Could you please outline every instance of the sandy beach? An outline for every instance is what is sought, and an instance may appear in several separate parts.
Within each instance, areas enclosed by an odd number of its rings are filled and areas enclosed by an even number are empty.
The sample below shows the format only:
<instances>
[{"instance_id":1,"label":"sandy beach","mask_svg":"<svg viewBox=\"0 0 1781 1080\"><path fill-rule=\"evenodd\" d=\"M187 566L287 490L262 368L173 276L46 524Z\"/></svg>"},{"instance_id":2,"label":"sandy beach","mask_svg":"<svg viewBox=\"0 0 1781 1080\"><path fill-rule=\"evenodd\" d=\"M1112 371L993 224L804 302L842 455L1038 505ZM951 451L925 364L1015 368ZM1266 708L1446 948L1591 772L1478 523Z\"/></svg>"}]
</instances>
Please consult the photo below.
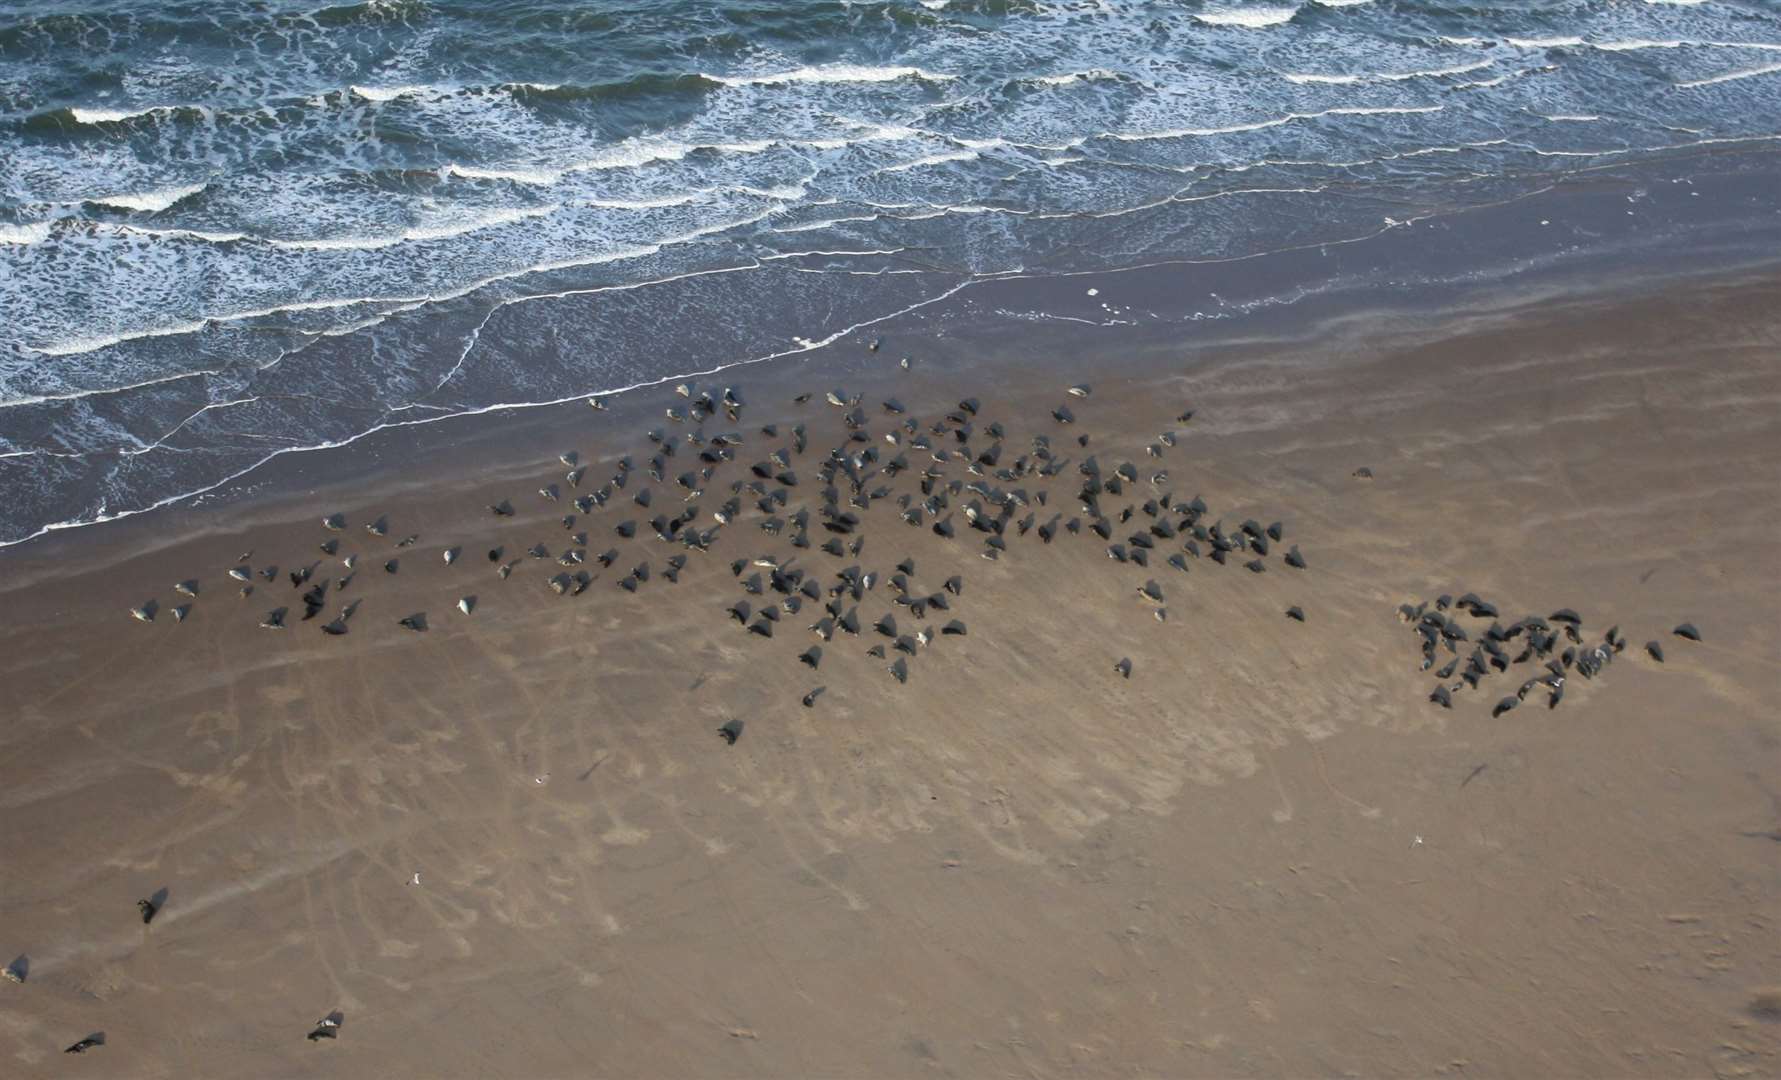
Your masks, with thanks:
<instances>
[{"instance_id":1,"label":"sandy beach","mask_svg":"<svg viewBox=\"0 0 1781 1080\"><path fill-rule=\"evenodd\" d=\"M673 388L379 436L270 469L262 495L55 535L0 553L0 673L11 705L0 731L0 949L24 978L0 985L0 1058L11 1076L848 1076L1772 1076L1781 1072L1781 898L1781 643L1781 322L1767 278L1442 312L1350 314L1291 335L1186 352L1161 331L996 320L935 314L804 357L694 382L694 393L737 388L740 418L672 424ZM1574 608L1588 648L1616 625L1629 644L1593 679L1569 671L1558 708L1543 684L1495 718L1492 707L1544 670L1529 659L1433 705L1417 634L1398 609L1468 592L1499 608L1502 624ZM1175 525L1138 566L1106 552L1198 496L1227 535L1247 520L1283 526L1267 553L1189 554ZM964 512L969 488L914 528L899 516L930 466L947 482L1015 490L994 561ZM780 448L762 489L786 491L776 536L750 490L704 552L656 540L649 519L698 504L697 530ZM857 509L846 469L833 474L848 532L824 530L822 462L872 445ZM861 630L811 633L849 566L876 579L843 602ZM1129 462L1135 477L1096 498L1113 536L1097 537L1080 496L1091 457L1103 481ZM741 438L690 502L675 482L722 431ZM743 591L765 558L804 572L818 594ZM852 443L829 391L858 398L870 442ZM589 513L570 503L608 483L629 456L629 481ZM946 600L917 616L891 585L905 559L908 597ZM652 428L680 442L654 481ZM243 599L233 566L277 570ZM556 596L548 579L583 571L585 592ZM301 594L326 579L321 613L305 622ZM1437 660L1465 662L1487 619ZM166 902L147 926L132 905L163 888ZM1033 437L1046 437L1056 475L1039 475ZM96 1031L105 1044L73 1057L61 1049ZM332 1009L336 1039L303 1038ZM357 600L343 636L318 630ZM811 546L791 545L802 506Z\"/></svg>"}]
</instances>

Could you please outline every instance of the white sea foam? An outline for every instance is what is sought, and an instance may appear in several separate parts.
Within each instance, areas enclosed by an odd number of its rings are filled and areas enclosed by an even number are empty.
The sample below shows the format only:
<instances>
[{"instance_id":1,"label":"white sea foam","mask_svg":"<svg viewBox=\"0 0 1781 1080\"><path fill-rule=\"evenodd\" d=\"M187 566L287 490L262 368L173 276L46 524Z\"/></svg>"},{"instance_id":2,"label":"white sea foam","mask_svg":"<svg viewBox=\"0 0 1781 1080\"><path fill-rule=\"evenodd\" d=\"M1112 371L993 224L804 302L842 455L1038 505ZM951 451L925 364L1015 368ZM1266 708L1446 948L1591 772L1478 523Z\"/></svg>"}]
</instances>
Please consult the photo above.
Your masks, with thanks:
<instances>
[{"instance_id":1,"label":"white sea foam","mask_svg":"<svg viewBox=\"0 0 1781 1080\"><path fill-rule=\"evenodd\" d=\"M168 107L158 106L148 106L136 109L109 109L85 107L73 107L68 111L76 121L83 124L94 124L120 122L143 116L147 116Z\"/></svg>"},{"instance_id":2,"label":"white sea foam","mask_svg":"<svg viewBox=\"0 0 1781 1080\"><path fill-rule=\"evenodd\" d=\"M201 192L208 186L205 182L193 185L167 188L147 192L99 197L88 200L94 203L121 209L149 213L154 213L167 209L176 203Z\"/></svg>"},{"instance_id":3,"label":"white sea foam","mask_svg":"<svg viewBox=\"0 0 1781 1080\"><path fill-rule=\"evenodd\" d=\"M1581 37L1571 36L1566 36L1539 38L1518 38L1505 36L1503 40L1505 44L1515 47L1537 49L1561 47L1579 47L1587 44Z\"/></svg>"},{"instance_id":4,"label":"white sea foam","mask_svg":"<svg viewBox=\"0 0 1781 1080\"><path fill-rule=\"evenodd\" d=\"M1117 73L1107 69L1094 68L1081 71L1035 77L1034 81L1046 85L1073 85L1078 83L1119 78Z\"/></svg>"},{"instance_id":5,"label":"white sea foam","mask_svg":"<svg viewBox=\"0 0 1781 1080\"><path fill-rule=\"evenodd\" d=\"M98 335L65 339L54 343L31 347L33 351L50 356L64 356L94 351L132 340L170 336L197 332L207 325L206 321L200 320L107 335Z\"/></svg>"},{"instance_id":6,"label":"white sea foam","mask_svg":"<svg viewBox=\"0 0 1781 1080\"><path fill-rule=\"evenodd\" d=\"M1222 127L1169 129L1155 132L1121 133L1107 133L1105 137L1120 141L1161 140L1193 136L1211 136L1256 131L1304 120L1316 119L1327 116L1421 114L1442 112L1445 106L1435 105L1416 107L1356 107L1334 108L1312 113L1294 113L1263 121Z\"/></svg>"},{"instance_id":7,"label":"white sea foam","mask_svg":"<svg viewBox=\"0 0 1781 1080\"><path fill-rule=\"evenodd\" d=\"M697 151L739 154L758 154L776 145L772 139L729 143L694 144L648 139L632 138L610 146L594 156L563 165L551 166L518 166L491 168L450 163L443 169L447 175L467 179L505 180L537 186L549 186L561 182L565 176L575 173L612 169L632 168L655 163L678 161Z\"/></svg>"},{"instance_id":8,"label":"white sea foam","mask_svg":"<svg viewBox=\"0 0 1781 1080\"><path fill-rule=\"evenodd\" d=\"M447 175L467 179L505 180L541 186L547 186L559 183L565 172L560 169L518 167L503 169L492 169L460 165L452 162L443 169Z\"/></svg>"},{"instance_id":9,"label":"white sea foam","mask_svg":"<svg viewBox=\"0 0 1781 1080\"><path fill-rule=\"evenodd\" d=\"M385 102L407 95L419 95L434 88L423 85L402 85L386 87L375 87L356 85L349 86L350 92L366 100L377 102Z\"/></svg>"},{"instance_id":10,"label":"white sea foam","mask_svg":"<svg viewBox=\"0 0 1781 1080\"><path fill-rule=\"evenodd\" d=\"M221 244L232 243L248 239L248 235L240 232L231 232L225 233L191 229L175 228L152 228L126 223L119 223L112 226L118 234L136 234L168 239L182 239Z\"/></svg>"},{"instance_id":11,"label":"white sea foam","mask_svg":"<svg viewBox=\"0 0 1781 1080\"><path fill-rule=\"evenodd\" d=\"M1472 63L1442 68L1401 72L1370 72L1350 74L1320 74L1288 73L1283 76L1287 81L1298 83L1350 84L1375 81L1384 82L1404 81L1422 78L1435 78L1463 74L1488 68L1495 64L1495 60L1482 60Z\"/></svg>"},{"instance_id":12,"label":"white sea foam","mask_svg":"<svg viewBox=\"0 0 1781 1080\"><path fill-rule=\"evenodd\" d=\"M1282 75L1286 81L1298 84L1316 84L1349 85L1357 84L1367 81L1370 76L1355 74L1286 73Z\"/></svg>"},{"instance_id":13,"label":"white sea foam","mask_svg":"<svg viewBox=\"0 0 1781 1080\"><path fill-rule=\"evenodd\" d=\"M869 214L818 220L792 225L774 227L772 231L787 234L825 229L836 225L854 223L864 223L879 220L880 215Z\"/></svg>"},{"instance_id":14,"label":"white sea foam","mask_svg":"<svg viewBox=\"0 0 1781 1080\"><path fill-rule=\"evenodd\" d=\"M46 344L30 346L31 351L50 356L63 356L89 352L130 341L198 332L213 324L240 321L293 312L340 309L363 305L414 305L428 300L423 296L400 297L360 297L307 301L297 301L256 309L239 311L155 327L142 328L105 335L70 338Z\"/></svg>"},{"instance_id":15,"label":"white sea foam","mask_svg":"<svg viewBox=\"0 0 1781 1080\"><path fill-rule=\"evenodd\" d=\"M610 199L592 198L578 201L575 205L607 209L643 210L673 207L687 204L695 201L700 193L683 193L648 199Z\"/></svg>"},{"instance_id":16,"label":"white sea foam","mask_svg":"<svg viewBox=\"0 0 1781 1080\"><path fill-rule=\"evenodd\" d=\"M806 257L884 256L898 254L908 249L899 247L888 249L851 250L820 250L784 252L761 256L761 261L772 261Z\"/></svg>"},{"instance_id":17,"label":"white sea foam","mask_svg":"<svg viewBox=\"0 0 1781 1080\"><path fill-rule=\"evenodd\" d=\"M1629 39L1620 41L1592 42L1594 48L1609 52L1630 51L1654 48L1677 48L1689 43L1679 39L1660 40L1644 39Z\"/></svg>"},{"instance_id":18,"label":"white sea foam","mask_svg":"<svg viewBox=\"0 0 1781 1080\"><path fill-rule=\"evenodd\" d=\"M0 224L0 244L21 245L30 245L49 238L52 222L33 222L20 224Z\"/></svg>"},{"instance_id":19,"label":"white sea foam","mask_svg":"<svg viewBox=\"0 0 1781 1080\"><path fill-rule=\"evenodd\" d=\"M906 78L913 78L928 81L945 81L956 77L949 74L931 72L914 66L879 66L838 63L765 74L724 76L701 73L701 77L730 86L764 85L804 82L811 83L865 83L888 82Z\"/></svg>"},{"instance_id":20,"label":"white sea foam","mask_svg":"<svg viewBox=\"0 0 1781 1080\"><path fill-rule=\"evenodd\" d=\"M1321 6L1339 8L1363 5L1372 1L1370 0L1314 0Z\"/></svg>"},{"instance_id":21,"label":"white sea foam","mask_svg":"<svg viewBox=\"0 0 1781 1080\"><path fill-rule=\"evenodd\" d=\"M355 236L296 240L268 239L267 243L275 247L298 250L375 250L407 243L419 243L446 239L485 229L495 228L524 220L547 216L557 211L560 203L536 207L510 208L454 220L450 223L414 227L398 234L360 237Z\"/></svg>"},{"instance_id":22,"label":"white sea foam","mask_svg":"<svg viewBox=\"0 0 1781 1080\"><path fill-rule=\"evenodd\" d=\"M1297 14L1298 7L1264 6L1255 6L1199 12L1194 13L1194 18L1205 24L1219 26L1233 26L1245 28L1260 28L1287 23Z\"/></svg>"},{"instance_id":23,"label":"white sea foam","mask_svg":"<svg viewBox=\"0 0 1781 1080\"><path fill-rule=\"evenodd\" d=\"M888 166L876 171L882 173L896 173L948 163L975 160L979 155L976 150L964 149L956 151L942 152L909 161Z\"/></svg>"},{"instance_id":24,"label":"white sea foam","mask_svg":"<svg viewBox=\"0 0 1781 1080\"><path fill-rule=\"evenodd\" d=\"M1759 67L1730 72L1707 78L1675 83L1676 88L1692 88L1713 85L1781 72L1781 62Z\"/></svg>"},{"instance_id":25,"label":"white sea foam","mask_svg":"<svg viewBox=\"0 0 1781 1080\"><path fill-rule=\"evenodd\" d=\"M1592 122L1601 120L1600 115L1586 114L1555 114L1542 116L1542 118L1550 122Z\"/></svg>"}]
</instances>

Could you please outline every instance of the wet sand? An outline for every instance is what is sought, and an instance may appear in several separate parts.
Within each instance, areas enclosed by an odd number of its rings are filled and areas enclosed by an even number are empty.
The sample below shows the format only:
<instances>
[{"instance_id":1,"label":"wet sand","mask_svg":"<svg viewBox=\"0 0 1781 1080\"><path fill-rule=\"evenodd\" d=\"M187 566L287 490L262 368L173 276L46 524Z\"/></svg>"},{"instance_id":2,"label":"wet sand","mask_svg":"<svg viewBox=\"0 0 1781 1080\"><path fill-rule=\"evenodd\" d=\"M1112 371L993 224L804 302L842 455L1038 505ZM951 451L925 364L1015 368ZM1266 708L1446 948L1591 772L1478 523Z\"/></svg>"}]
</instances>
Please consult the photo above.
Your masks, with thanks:
<instances>
[{"instance_id":1,"label":"wet sand","mask_svg":"<svg viewBox=\"0 0 1781 1080\"><path fill-rule=\"evenodd\" d=\"M1781 685L1781 324L1763 280L1656 296L1540 304L1448 318L1352 317L1298 338L1183 353L1160 332L956 321L706 383L743 391L742 447L708 484L699 525L800 420L811 434L788 505L812 510L810 551L760 531L753 500L703 555L653 540L646 520L680 509L672 477L693 465L683 445L661 483L643 483L662 408L686 404L666 388L465 430L369 439L311 485L269 478L278 495L128 520L5 553L0 665L13 709L0 735L0 951L28 958L25 982L0 984L0 1056L22 1075L203 1076L1773 1075L1781 1069L1781 1025L1751 1005L1781 969L1781 738L1772 704ZM967 394L980 400L973 451L991 420L1006 425L1003 466L1046 434L1065 470L991 485L1049 494L1036 519L1084 517L1081 535L1016 535L993 563L953 500L954 540L903 524L890 497L861 512L859 557L821 554L817 466L845 435L827 389L859 393L880 452L892 395L929 426ZM1492 719L1491 706L1526 676L1498 675L1439 710L1398 606L1471 590L1516 618L1575 607L1591 644L1617 623L1631 644L1601 675ZM1191 557L1185 574L1163 561L1183 545L1159 539L1148 568L1112 561L1075 500L1087 455L1140 472L1107 513L1163 490L1210 505L1208 519L1285 524L1261 575ZM759 637L725 615L743 595L731 560L771 555L809 569L825 588L850 564L882 576L858 604L863 633L826 642L818 671L800 664L817 601ZM622 551L580 597L556 597L544 584L568 534L536 488L565 480L554 454L575 448L596 487L628 453L640 470L608 506L584 517L588 552ZM362 552L349 635L328 637L303 612L285 573L321 558L322 515L347 514L342 553ZM920 647L900 685L868 651L886 611L905 633L958 618L969 630ZM907 557L922 595L961 575L951 609L911 619L885 581ZM247 550L280 575L243 600L224 573ZM201 580L190 619L173 624L174 581ZM909 451L914 471L866 486L912 492L927 456ZM305 1042L313 1020L339 1008L339 1039ZM145 929L132 903L163 887L168 903ZM1150 579L1163 587L1166 622L1134 591ZM256 627L271 606L291 606L290 631ZM614 583L646 559L653 574L632 594ZM107 1043L77 1058L58 1051L96 1030ZM154 595L163 610L146 626L126 612ZM660 577L672 553L689 555L678 584ZM734 747L716 733L731 718L747 722ZM521 562L501 581L484 552ZM395 623L424 610L426 634Z\"/></svg>"}]
</instances>

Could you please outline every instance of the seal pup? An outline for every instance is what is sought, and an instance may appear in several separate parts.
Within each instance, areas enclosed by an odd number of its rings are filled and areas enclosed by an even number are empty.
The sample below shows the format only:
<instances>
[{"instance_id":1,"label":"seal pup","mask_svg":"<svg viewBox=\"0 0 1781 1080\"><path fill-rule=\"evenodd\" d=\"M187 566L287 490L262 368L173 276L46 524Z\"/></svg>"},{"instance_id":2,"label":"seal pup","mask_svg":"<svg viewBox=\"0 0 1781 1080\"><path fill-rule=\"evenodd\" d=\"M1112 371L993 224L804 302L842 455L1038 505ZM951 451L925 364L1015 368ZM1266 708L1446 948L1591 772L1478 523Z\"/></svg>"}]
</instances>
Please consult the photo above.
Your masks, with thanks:
<instances>
[{"instance_id":1,"label":"seal pup","mask_svg":"<svg viewBox=\"0 0 1781 1080\"><path fill-rule=\"evenodd\" d=\"M340 636L348 633L348 627L344 618L339 618L329 623L322 625L321 630L325 633L334 636Z\"/></svg>"},{"instance_id":2,"label":"seal pup","mask_svg":"<svg viewBox=\"0 0 1781 1080\"><path fill-rule=\"evenodd\" d=\"M311 1041L316 1041L323 1038L332 1039L336 1038L338 1030L343 1022L345 1016L340 1011L336 1010L315 1022L307 1038ZM417 871L411 884L418 884L419 875Z\"/></svg>"},{"instance_id":3,"label":"seal pup","mask_svg":"<svg viewBox=\"0 0 1781 1080\"><path fill-rule=\"evenodd\" d=\"M510 517L515 516L515 510L510 501L505 499L497 503L489 506L490 511L496 516L501 517Z\"/></svg>"},{"instance_id":4,"label":"seal pup","mask_svg":"<svg viewBox=\"0 0 1781 1080\"><path fill-rule=\"evenodd\" d=\"M105 1036L103 1032L96 1032L65 1048L64 1053L73 1054L83 1053L90 1048L105 1045Z\"/></svg>"},{"instance_id":5,"label":"seal pup","mask_svg":"<svg viewBox=\"0 0 1781 1080\"><path fill-rule=\"evenodd\" d=\"M364 527L367 533L374 536L380 537L387 536L388 528L387 516L381 516L373 522L366 524Z\"/></svg>"},{"instance_id":6,"label":"seal pup","mask_svg":"<svg viewBox=\"0 0 1781 1080\"><path fill-rule=\"evenodd\" d=\"M25 954L21 954L0 970L0 975L15 983L22 984L27 980L29 969L29 960Z\"/></svg>"},{"instance_id":7,"label":"seal pup","mask_svg":"<svg viewBox=\"0 0 1781 1080\"><path fill-rule=\"evenodd\" d=\"M745 727L744 721L740 719L732 719L720 726L717 731L727 744L732 746L737 742Z\"/></svg>"}]
</instances>

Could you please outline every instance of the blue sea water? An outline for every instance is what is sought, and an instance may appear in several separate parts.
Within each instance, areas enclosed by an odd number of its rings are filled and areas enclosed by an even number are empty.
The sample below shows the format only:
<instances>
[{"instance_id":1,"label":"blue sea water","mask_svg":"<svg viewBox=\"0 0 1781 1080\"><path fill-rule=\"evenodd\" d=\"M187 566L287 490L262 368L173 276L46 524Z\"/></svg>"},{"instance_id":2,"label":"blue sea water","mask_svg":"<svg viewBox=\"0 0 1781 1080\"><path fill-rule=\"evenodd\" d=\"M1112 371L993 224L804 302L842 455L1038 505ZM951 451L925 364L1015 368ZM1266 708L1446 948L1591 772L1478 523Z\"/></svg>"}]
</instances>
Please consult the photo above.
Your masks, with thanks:
<instances>
[{"instance_id":1,"label":"blue sea water","mask_svg":"<svg viewBox=\"0 0 1781 1080\"><path fill-rule=\"evenodd\" d=\"M1769 0L1173 0L755 0L298 2L294 0L0 2L0 489L0 545L188 497L245 475L273 455L348 442L374 429L516 404L557 400L800 349L1000 274L1053 275L1180 260L1206 263L1368 239L1400 226L1524 198L1602 171L1689 160L1767 152L1781 135L1781 5ZM1726 213L1773 214L1762 200Z\"/></svg>"}]
</instances>

